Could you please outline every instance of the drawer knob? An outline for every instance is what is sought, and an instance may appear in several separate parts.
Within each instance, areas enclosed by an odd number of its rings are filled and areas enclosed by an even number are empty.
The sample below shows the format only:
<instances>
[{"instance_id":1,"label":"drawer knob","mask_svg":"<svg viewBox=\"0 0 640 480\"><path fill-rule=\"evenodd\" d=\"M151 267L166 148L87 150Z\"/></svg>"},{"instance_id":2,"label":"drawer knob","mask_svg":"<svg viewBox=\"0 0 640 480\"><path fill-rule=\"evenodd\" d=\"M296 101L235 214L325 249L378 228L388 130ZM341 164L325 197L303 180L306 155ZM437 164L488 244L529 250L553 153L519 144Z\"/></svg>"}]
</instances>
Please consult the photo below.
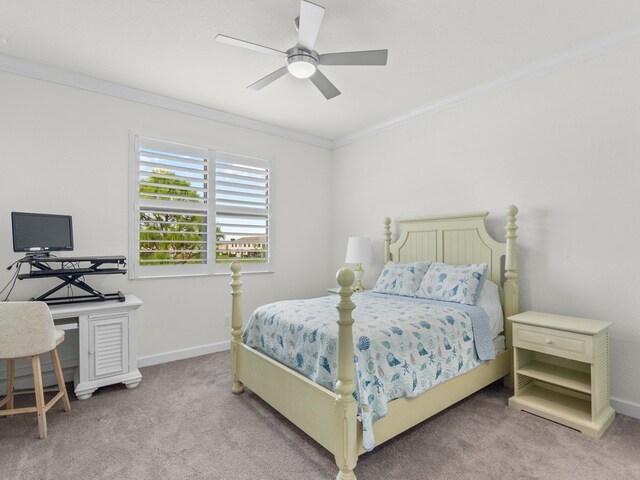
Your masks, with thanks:
<instances>
[{"instance_id":1,"label":"drawer knob","mask_svg":"<svg viewBox=\"0 0 640 480\"><path fill-rule=\"evenodd\" d=\"M550 339L546 339L545 343L549 345L553 344L552 343L552 340Z\"/></svg>"}]
</instances>

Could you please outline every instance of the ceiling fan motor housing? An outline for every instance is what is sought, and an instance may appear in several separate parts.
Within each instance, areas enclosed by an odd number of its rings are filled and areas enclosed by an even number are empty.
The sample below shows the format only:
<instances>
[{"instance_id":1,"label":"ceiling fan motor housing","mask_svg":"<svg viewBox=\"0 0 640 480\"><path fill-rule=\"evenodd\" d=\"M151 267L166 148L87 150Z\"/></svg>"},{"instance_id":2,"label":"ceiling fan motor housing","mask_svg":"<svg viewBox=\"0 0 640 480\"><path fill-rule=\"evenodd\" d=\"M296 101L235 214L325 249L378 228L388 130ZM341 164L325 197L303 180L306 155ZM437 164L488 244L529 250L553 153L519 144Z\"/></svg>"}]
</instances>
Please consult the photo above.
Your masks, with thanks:
<instances>
[{"instance_id":1,"label":"ceiling fan motor housing","mask_svg":"<svg viewBox=\"0 0 640 480\"><path fill-rule=\"evenodd\" d=\"M292 75L298 78L308 78L314 74L317 68L319 61L318 55L315 51L311 52L300 48L296 46L287 51L287 68Z\"/></svg>"}]
</instances>

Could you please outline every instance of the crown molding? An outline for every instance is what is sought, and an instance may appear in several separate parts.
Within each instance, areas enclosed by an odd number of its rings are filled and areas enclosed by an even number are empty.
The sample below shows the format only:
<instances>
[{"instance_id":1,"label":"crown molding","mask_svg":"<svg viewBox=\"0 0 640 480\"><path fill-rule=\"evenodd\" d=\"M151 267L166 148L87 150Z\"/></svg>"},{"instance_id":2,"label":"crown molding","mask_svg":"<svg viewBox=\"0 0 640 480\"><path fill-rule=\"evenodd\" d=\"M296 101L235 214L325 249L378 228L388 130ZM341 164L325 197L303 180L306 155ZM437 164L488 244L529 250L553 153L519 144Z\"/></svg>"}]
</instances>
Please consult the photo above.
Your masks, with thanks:
<instances>
[{"instance_id":1,"label":"crown molding","mask_svg":"<svg viewBox=\"0 0 640 480\"><path fill-rule=\"evenodd\" d=\"M332 148L333 142L328 139L307 134L271 124L232 114L222 111L139 89L110 82L93 77L6 55L0 54L0 71L21 75L90 91L182 113L237 126L280 137L328 149Z\"/></svg>"},{"instance_id":2,"label":"crown molding","mask_svg":"<svg viewBox=\"0 0 640 480\"><path fill-rule=\"evenodd\" d=\"M387 119L333 140L304 133L169 97L122 85L11 56L0 54L0 70L107 95L233 125L327 149L334 150L458 105L520 84L623 47L640 42L640 23L627 29L600 38L593 41L530 64L502 75L451 94L399 115Z\"/></svg>"},{"instance_id":3,"label":"crown molding","mask_svg":"<svg viewBox=\"0 0 640 480\"><path fill-rule=\"evenodd\" d=\"M596 40L565 51L537 62L529 64L505 74L475 85L383 121L356 131L332 141L332 149L336 149L359 141L366 138L417 120L421 118L492 93L509 88L570 66L607 53L614 50L640 42L640 23L632 27L600 38Z\"/></svg>"}]
</instances>

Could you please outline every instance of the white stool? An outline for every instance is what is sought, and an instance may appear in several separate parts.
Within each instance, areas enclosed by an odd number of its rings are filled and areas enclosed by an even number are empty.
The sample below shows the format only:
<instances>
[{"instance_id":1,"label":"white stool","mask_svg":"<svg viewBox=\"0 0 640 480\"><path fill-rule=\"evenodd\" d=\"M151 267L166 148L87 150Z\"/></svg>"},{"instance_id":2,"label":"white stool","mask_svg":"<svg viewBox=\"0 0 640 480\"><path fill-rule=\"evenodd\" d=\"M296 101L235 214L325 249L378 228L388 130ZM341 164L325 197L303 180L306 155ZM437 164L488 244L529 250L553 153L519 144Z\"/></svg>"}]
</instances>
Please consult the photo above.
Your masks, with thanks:
<instances>
[{"instance_id":1,"label":"white stool","mask_svg":"<svg viewBox=\"0 0 640 480\"><path fill-rule=\"evenodd\" d=\"M64 331L56 330L47 304L40 302L0 302L0 360L7 359L7 393L4 399L0 400L0 408L6 404L6 409L0 411L0 416L11 416L15 414L30 413L37 413L40 439L44 439L47 435L46 413L57 402L62 399L64 411L70 411L70 404L64 381L60 360L56 347L64 341ZM14 408L14 366L15 360L20 358L31 358L32 362L36 407ZM59 391L49 402L45 404L40 359L38 355L50 352L53 363Z\"/></svg>"}]
</instances>

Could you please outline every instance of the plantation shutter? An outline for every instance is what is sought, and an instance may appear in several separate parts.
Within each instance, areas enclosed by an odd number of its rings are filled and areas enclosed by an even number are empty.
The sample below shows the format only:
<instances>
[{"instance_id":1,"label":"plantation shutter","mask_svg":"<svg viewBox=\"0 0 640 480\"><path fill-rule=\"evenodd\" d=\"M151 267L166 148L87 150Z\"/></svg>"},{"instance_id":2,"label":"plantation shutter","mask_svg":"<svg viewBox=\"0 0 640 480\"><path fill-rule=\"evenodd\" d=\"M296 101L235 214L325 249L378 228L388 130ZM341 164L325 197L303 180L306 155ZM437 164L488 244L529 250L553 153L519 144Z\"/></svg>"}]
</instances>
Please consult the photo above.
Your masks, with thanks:
<instances>
[{"instance_id":1,"label":"plantation shutter","mask_svg":"<svg viewBox=\"0 0 640 480\"><path fill-rule=\"evenodd\" d=\"M230 262L236 261L251 264L243 268L249 271L269 271L271 267L270 241L270 165L268 161L218 152L216 156L215 169L216 239L216 271L226 271Z\"/></svg>"},{"instance_id":2,"label":"plantation shutter","mask_svg":"<svg viewBox=\"0 0 640 480\"><path fill-rule=\"evenodd\" d=\"M207 273L209 258L209 212L211 196L209 190L209 150L141 138L137 138L137 144L136 233L135 262L142 276L174 274Z\"/></svg>"},{"instance_id":3,"label":"plantation shutter","mask_svg":"<svg viewBox=\"0 0 640 480\"><path fill-rule=\"evenodd\" d=\"M246 263L242 271L246 273L271 271L271 163L265 160L137 136L133 136L133 152L131 164L131 181L133 209L130 221L132 235L130 241L130 274L135 278L228 273L230 263L236 261Z\"/></svg>"}]
</instances>

